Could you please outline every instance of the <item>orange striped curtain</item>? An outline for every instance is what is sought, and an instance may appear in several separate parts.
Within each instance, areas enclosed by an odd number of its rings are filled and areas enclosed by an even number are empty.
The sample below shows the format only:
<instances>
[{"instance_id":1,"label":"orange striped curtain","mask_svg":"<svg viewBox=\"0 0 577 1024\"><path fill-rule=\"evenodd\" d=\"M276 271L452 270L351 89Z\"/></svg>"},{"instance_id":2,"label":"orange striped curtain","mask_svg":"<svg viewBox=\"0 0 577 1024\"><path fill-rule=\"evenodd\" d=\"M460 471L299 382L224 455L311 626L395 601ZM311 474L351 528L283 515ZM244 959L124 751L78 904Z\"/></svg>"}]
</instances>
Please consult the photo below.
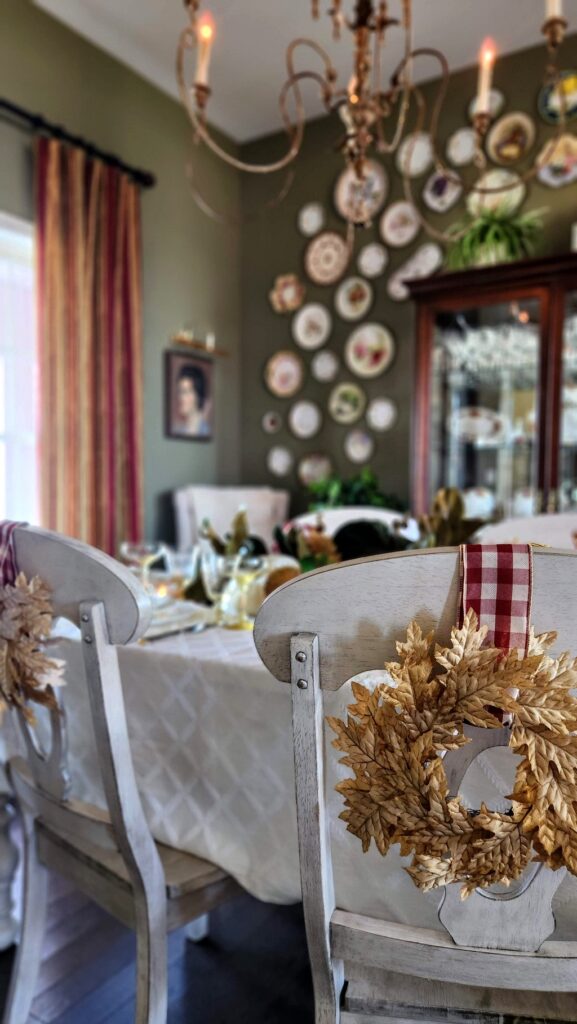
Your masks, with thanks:
<instances>
[{"instance_id":1,"label":"orange striped curtain","mask_svg":"<svg viewBox=\"0 0 577 1024\"><path fill-rule=\"evenodd\" d=\"M55 139L38 139L36 167L38 296L39 308L41 515L44 526L83 540L116 555L121 541L142 538L142 370L140 250L140 207L138 187L121 171Z\"/></svg>"}]
</instances>

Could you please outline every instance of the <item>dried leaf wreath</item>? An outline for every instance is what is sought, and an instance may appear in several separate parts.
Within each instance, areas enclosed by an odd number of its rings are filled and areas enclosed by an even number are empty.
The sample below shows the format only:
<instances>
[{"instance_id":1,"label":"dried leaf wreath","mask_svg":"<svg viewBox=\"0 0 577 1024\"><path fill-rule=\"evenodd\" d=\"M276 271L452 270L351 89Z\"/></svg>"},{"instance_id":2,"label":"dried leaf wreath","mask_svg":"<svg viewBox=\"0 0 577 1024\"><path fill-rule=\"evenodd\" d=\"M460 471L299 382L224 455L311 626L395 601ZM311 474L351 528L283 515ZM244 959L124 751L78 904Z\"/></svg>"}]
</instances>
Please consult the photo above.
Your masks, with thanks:
<instances>
[{"instance_id":1,"label":"dried leaf wreath","mask_svg":"<svg viewBox=\"0 0 577 1024\"><path fill-rule=\"evenodd\" d=\"M49 589L37 576L29 581L21 572L13 583L0 587L0 719L7 706L18 708L29 722L34 722L34 713L27 703L31 701L52 708L58 707L52 688L63 684L64 661L46 656L45 648L49 640L53 615Z\"/></svg>"},{"instance_id":2,"label":"dried leaf wreath","mask_svg":"<svg viewBox=\"0 0 577 1024\"><path fill-rule=\"evenodd\" d=\"M397 842L402 855L413 855L408 871L418 888L427 891L452 882L462 882L461 896L464 900L475 888L514 881L521 875L532 855L555 870L563 865L577 875L577 717L577 701L569 691L577 685L577 660L564 653L556 660L545 653L556 639L556 633L531 634L527 656L483 646L487 631L472 610L467 613L462 628L453 628L449 647L433 646L434 634L424 635L416 622L409 624L406 642L396 643L400 661L385 665L396 686L381 683L372 691L357 683L352 684L356 703L349 706L347 720L327 719L338 737L332 744L346 755L340 761L353 770L355 776L340 782L336 788L344 796L346 809L340 815L367 852L372 839L383 856ZM479 812L469 811L458 796L450 797L441 754L469 743L463 723L486 728L502 727L491 706L513 715L509 747L520 756L509 813L495 812L482 805Z\"/></svg>"}]
</instances>

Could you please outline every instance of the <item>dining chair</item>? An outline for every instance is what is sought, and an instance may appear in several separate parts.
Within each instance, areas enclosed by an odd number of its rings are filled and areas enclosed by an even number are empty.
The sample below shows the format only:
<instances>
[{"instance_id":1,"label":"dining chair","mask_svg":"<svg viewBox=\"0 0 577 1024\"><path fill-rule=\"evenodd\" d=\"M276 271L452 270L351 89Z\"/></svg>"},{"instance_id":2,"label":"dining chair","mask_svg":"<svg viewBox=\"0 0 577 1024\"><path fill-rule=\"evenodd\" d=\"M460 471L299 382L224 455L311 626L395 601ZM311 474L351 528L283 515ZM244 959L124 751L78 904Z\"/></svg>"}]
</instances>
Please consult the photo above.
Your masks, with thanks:
<instances>
[{"instance_id":1,"label":"dining chair","mask_svg":"<svg viewBox=\"0 0 577 1024\"><path fill-rule=\"evenodd\" d=\"M326 758L339 757L328 745L325 756L325 693L338 690L350 679L396 658L395 641L404 638L409 620L415 618L426 632L435 629L439 643L447 642L457 618L459 587L459 549L434 549L383 556L338 564L300 576L275 591L264 603L255 622L255 640L261 659L278 680L291 686L299 851L303 905L315 996L316 1024L358 1024L368 1018L378 1022L471 1022L503 1019L501 1014L568 1021L577 1019L577 941L543 940L555 929L550 900L563 875L540 865L531 877L505 893L476 891L463 904L457 883L443 888L437 929L414 927L338 907L333 880L330 815L325 782ZM564 551L535 550L532 619L537 632L554 629L559 633L553 651L575 650L577 611L577 555ZM456 793L470 759L467 746L446 756L462 756L447 773ZM484 747L493 746L493 735L507 730L475 729L487 737Z\"/></svg>"},{"instance_id":2,"label":"dining chair","mask_svg":"<svg viewBox=\"0 0 577 1024\"><path fill-rule=\"evenodd\" d=\"M136 932L137 952L136 1024L165 1024L167 1011L166 933L200 919L220 903L240 892L240 888L226 873L213 864L154 841L143 813L132 761L116 647L138 640L147 628L151 615L150 602L133 575L110 557L73 539L32 527L18 527L14 535L17 566L29 578L39 576L50 588L54 617L64 617L79 627L91 716L107 810L71 799L66 743L66 720L63 708L50 713L48 742L41 745L38 732L16 711L26 754L9 759L7 770L22 817L24 837L23 919L20 938L3 1020L4 1024L25 1024L30 1014L41 957L46 909L47 869L65 875L98 904ZM77 685L75 678L65 678L68 688Z\"/></svg>"},{"instance_id":3,"label":"dining chair","mask_svg":"<svg viewBox=\"0 0 577 1024\"><path fill-rule=\"evenodd\" d=\"M487 524L476 533L475 542L485 544L508 543L541 543L560 549L576 550L577 544L577 513L552 513L505 519L499 522Z\"/></svg>"}]
</instances>

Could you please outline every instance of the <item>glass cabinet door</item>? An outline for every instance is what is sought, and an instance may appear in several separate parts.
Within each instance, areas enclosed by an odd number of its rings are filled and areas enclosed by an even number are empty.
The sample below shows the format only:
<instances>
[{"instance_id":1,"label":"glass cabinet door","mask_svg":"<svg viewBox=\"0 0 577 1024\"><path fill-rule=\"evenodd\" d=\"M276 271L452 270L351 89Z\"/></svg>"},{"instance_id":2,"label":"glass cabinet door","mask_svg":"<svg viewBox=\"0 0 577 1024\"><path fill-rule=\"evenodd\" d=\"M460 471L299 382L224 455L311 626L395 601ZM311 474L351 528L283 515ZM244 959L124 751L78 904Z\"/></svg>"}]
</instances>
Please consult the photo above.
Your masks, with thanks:
<instances>
[{"instance_id":1,"label":"glass cabinet door","mask_svg":"<svg viewBox=\"0 0 577 1024\"><path fill-rule=\"evenodd\" d=\"M559 476L558 503L560 510L577 509L577 291L567 292L563 327L559 438Z\"/></svg>"},{"instance_id":2,"label":"glass cabinet door","mask_svg":"<svg viewBox=\"0 0 577 1024\"><path fill-rule=\"evenodd\" d=\"M538 388L540 361L540 299L531 297L526 299L436 314L432 352L429 472L430 499L440 487L456 487L464 494L466 515L477 518L531 515L538 509ZM577 444L573 455L577 459Z\"/></svg>"}]
</instances>

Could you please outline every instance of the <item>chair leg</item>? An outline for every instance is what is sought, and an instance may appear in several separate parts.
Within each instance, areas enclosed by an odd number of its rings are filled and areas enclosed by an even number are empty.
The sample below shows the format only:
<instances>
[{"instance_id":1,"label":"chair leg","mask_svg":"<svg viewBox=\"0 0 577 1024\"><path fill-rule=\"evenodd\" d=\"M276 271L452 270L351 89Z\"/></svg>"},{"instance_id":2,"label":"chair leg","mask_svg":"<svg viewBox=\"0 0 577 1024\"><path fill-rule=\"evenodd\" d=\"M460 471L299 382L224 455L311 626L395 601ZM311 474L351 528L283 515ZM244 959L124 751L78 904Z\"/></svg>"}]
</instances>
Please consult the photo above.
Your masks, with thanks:
<instances>
[{"instance_id":1,"label":"chair leg","mask_svg":"<svg viewBox=\"0 0 577 1024\"><path fill-rule=\"evenodd\" d=\"M167 943L165 914L161 914L156 921L145 911L140 913L137 901L136 913L137 965L137 991L135 1024L166 1024L167 1016Z\"/></svg>"},{"instance_id":2,"label":"chair leg","mask_svg":"<svg viewBox=\"0 0 577 1024\"><path fill-rule=\"evenodd\" d=\"M209 914L203 914L190 922L186 927L185 932L187 940L194 942L200 942L209 936L209 925L210 923Z\"/></svg>"},{"instance_id":3,"label":"chair leg","mask_svg":"<svg viewBox=\"0 0 577 1024\"><path fill-rule=\"evenodd\" d=\"M47 872L38 859L34 817L23 811L22 816L24 837L22 926L19 943L14 963L2 1024L27 1024L35 992L41 959L46 913L47 883Z\"/></svg>"}]
</instances>

